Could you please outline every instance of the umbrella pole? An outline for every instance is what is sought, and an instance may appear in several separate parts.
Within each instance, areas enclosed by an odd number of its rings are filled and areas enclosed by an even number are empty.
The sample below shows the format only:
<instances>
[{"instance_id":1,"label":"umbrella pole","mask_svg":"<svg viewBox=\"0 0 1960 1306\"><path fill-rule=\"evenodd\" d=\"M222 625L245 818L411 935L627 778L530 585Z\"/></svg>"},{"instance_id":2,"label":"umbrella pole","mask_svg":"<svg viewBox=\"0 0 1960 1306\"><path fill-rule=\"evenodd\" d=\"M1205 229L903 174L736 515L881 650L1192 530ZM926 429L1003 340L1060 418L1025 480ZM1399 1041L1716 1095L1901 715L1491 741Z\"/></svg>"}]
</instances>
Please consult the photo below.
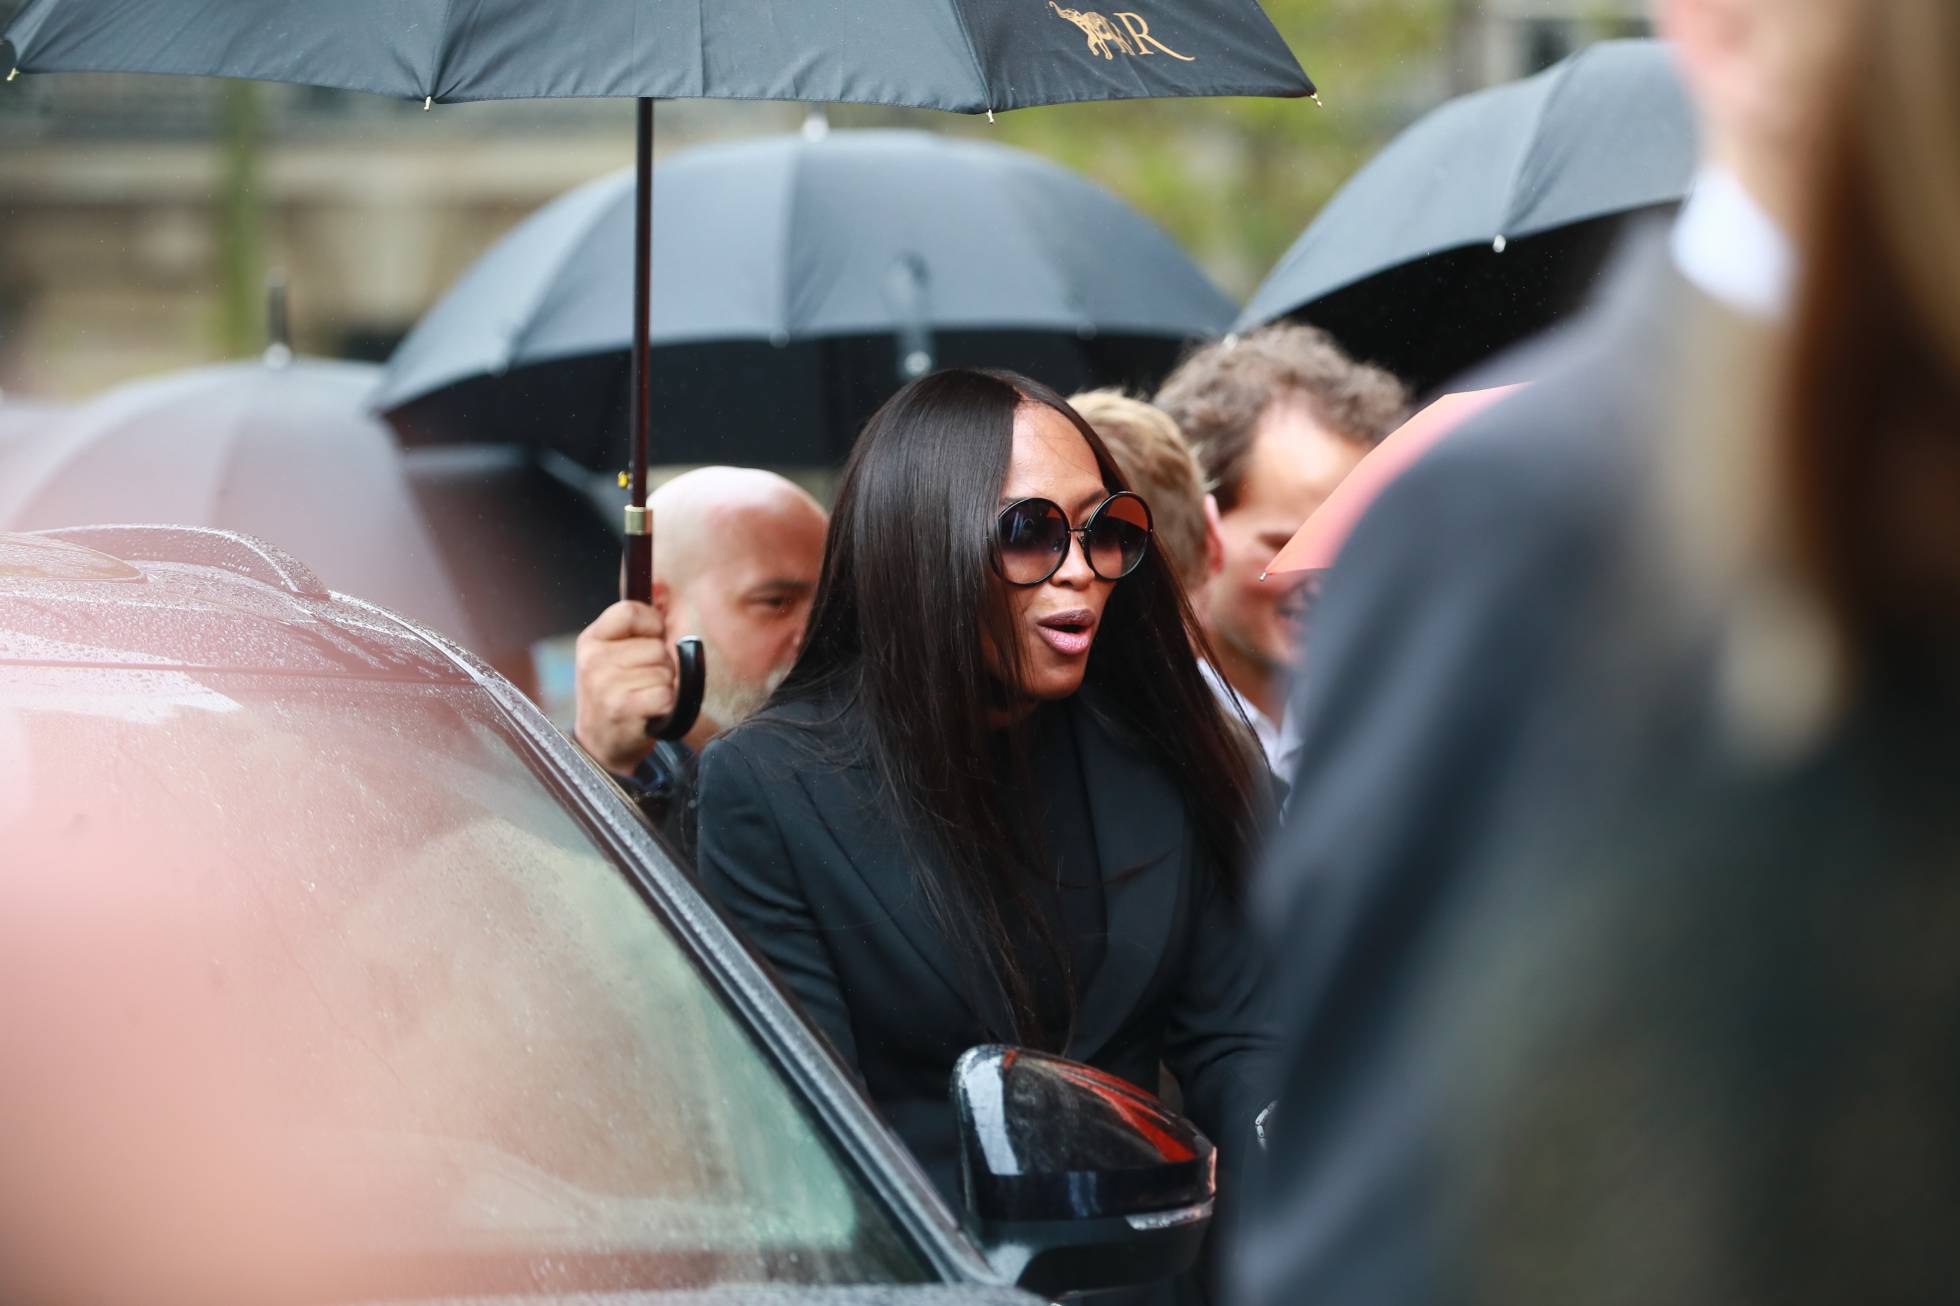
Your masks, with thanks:
<instances>
[{"instance_id":1,"label":"umbrella pole","mask_svg":"<svg viewBox=\"0 0 1960 1306\"><path fill-rule=\"evenodd\" d=\"M626 598L640 602L652 602L652 529L645 506L649 459L650 398L649 345L653 100L644 97L637 99L634 307L631 358L629 501L625 510Z\"/></svg>"},{"instance_id":2,"label":"umbrella pole","mask_svg":"<svg viewBox=\"0 0 1960 1306\"><path fill-rule=\"evenodd\" d=\"M629 502L624 511L626 599L649 603L653 600L653 557L652 524L646 507L650 436L650 315L653 100L642 96L637 101L634 318L631 359ZM648 735L667 740L683 739L697 721L704 695L705 655L700 639L689 637L675 642L677 698L670 716L646 722Z\"/></svg>"}]
</instances>

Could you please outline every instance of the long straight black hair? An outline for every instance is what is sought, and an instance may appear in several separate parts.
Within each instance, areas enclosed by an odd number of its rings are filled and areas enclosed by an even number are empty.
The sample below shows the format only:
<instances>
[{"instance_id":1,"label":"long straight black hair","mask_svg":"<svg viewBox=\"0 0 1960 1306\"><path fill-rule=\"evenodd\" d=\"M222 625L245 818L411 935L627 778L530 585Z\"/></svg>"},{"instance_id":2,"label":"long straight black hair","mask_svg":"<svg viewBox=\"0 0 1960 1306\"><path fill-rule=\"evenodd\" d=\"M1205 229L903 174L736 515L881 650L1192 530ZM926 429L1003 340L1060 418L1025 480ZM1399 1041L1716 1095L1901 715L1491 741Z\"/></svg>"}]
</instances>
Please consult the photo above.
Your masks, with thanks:
<instances>
[{"instance_id":1,"label":"long straight black hair","mask_svg":"<svg viewBox=\"0 0 1960 1306\"><path fill-rule=\"evenodd\" d=\"M1039 813L1011 809L1016 797L1034 793L1029 777L999 775L998 722L1021 677L1010 601L990 562L994 524L1011 457L1015 411L1028 403L1052 408L1081 432L1110 490L1129 488L1103 442L1059 394L1031 379L999 371L949 370L911 382L872 416L848 460L827 537L825 561L801 655L778 692L777 701L821 701L838 709L811 729L810 742L821 751L843 748L872 769L921 878L922 897L975 979L999 985L1020 1028L1006 1037L1040 1030L1026 976L1016 961L1009 921L1034 929L1067 966L1028 891L1041 842ZM1197 667L1210 651L1172 566L1152 547L1137 570L1113 586L1084 677L1105 728L1159 765L1181 792L1206 855L1200 861L1235 896L1255 834L1255 784L1263 782L1248 732L1228 721Z\"/></svg>"}]
</instances>

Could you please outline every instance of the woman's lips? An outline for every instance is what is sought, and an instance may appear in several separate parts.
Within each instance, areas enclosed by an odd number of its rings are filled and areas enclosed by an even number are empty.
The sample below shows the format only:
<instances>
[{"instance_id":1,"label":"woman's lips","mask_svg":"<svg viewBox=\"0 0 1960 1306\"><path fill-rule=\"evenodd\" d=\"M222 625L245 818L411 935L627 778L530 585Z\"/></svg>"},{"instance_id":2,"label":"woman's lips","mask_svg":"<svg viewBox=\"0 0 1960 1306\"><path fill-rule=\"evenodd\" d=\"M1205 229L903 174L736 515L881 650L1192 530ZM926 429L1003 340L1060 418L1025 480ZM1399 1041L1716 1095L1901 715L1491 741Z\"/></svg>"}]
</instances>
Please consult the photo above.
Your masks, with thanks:
<instances>
[{"instance_id":1,"label":"woman's lips","mask_svg":"<svg viewBox=\"0 0 1960 1306\"><path fill-rule=\"evenodd\" d=\"M1066 657L1078 657L1086 655L1092 645L1096 620L1096 615L1084 608L1051 614L1040 619L1036 627L1043 639L1057 652Z\"/></svg>"}]
</instances>

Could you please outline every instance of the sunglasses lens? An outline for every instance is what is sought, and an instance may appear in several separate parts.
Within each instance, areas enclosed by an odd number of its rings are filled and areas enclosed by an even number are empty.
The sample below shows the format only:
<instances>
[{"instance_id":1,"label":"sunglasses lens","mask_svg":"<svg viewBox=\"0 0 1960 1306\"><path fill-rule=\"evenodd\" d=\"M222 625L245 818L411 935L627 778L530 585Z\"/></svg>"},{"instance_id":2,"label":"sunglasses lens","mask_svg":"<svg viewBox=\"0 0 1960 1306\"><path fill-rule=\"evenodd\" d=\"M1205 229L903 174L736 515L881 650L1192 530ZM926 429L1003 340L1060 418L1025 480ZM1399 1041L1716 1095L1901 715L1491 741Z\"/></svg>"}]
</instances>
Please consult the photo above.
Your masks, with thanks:
<instances>
[{"instance_id":1,"label":"sunglasses lens","mask_svg":"<svg viewBox=\"0 0 1960 1306\"><path fill-rule=\"evenodd\" d=\"M1029 500L1009 506L997 519L996 544L1001 572L1004 578L1013 584L1033 584L1045 579L1057 569L1060 559L1070 540L1067 518L1058 506L1043 500Z\"/></svg>"},{"instance_id":2,"label":"sunglasses lens","mask_svg":"<svg viewBox=\"0 0 1960 1306\"><path fill-rule=\"evenodd\" d=\"M1087 537L1090 561L1095 572L1104 579L1118 579L1129 574L1141 563L1149 542L1151 530L1151 516L1146 502L1135 495L1123 494L1110 499L1099 511Z\"/></svg>"}]
</instances>

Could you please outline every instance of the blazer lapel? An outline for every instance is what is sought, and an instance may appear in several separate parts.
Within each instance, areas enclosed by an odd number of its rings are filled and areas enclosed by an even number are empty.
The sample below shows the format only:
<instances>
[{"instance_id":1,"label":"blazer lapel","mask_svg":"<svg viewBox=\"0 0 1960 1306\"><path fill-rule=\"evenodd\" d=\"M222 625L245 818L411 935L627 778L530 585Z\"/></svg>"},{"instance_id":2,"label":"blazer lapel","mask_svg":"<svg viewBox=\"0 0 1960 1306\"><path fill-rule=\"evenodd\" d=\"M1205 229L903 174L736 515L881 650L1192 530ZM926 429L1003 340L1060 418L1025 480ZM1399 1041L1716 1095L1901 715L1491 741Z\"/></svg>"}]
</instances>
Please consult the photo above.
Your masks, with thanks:
<instances>
[{"instance_id":1,"label":"blazer lapel","mask_svg":"<svg viewBox=\"0 0 1960 1306\"><path fill-rule=\"evenodd\" d=\"M1071 718L1089 796L1090 816L1103 876L1107 942L1104 958L1082 994L1067 1055L1087 1061L1106 1046L1133 1012L1163 959L1177 901L1188 826L1182 796L1158 768L1116 742L1080 696L1071 705Z\"/></svg>"},{"instance_id":2,"label":"blazer lapel","mask_svg":"<svg viewBox=\"0 0 1960 1306\"><path fill-rule=\"evenodd\" d=\"M903 938L928 972L937 976L954 996L995 1036L1007 1040L1014 1026L1004 994L985 975L968 975L924 902L913 857L908 853L887 805L879 800L874 773L868 766L848 766L832 770L801 770L797 776L832 838L888 916L887 929Z\"/></svg>"}]
</instances>

